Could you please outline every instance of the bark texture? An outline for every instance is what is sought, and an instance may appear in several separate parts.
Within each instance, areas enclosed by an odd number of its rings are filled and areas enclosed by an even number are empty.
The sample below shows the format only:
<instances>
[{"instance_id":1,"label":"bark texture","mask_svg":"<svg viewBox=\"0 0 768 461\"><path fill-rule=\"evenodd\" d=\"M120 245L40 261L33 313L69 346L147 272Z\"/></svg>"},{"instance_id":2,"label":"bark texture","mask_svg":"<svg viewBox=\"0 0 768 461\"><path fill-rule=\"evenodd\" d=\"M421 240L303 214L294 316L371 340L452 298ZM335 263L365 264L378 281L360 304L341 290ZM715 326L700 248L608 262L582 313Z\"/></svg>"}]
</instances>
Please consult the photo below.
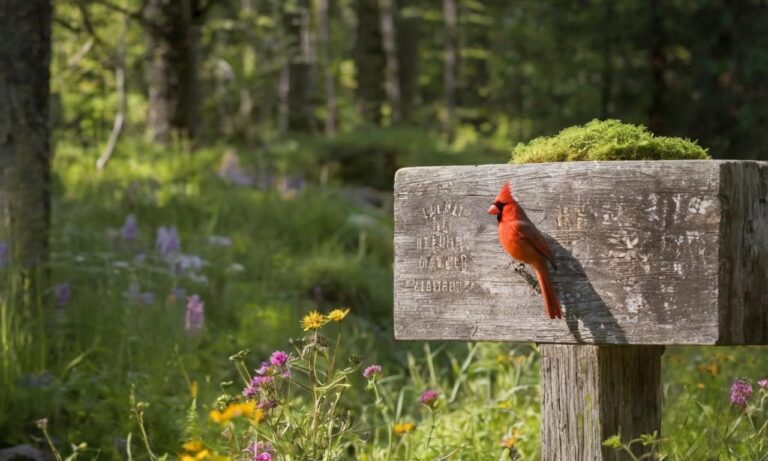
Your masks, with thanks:
<instances>
[{"instance_id":1,"label":"bark texture","mask_svg":"<svg viewBox=\"0 0 768 461\"><path fill-rule=\"evenodd\" d=\"M198 73L199 59L198 52L200 12L196 8L196 0L147 0L144 9L144 19L149 52L147 78L149 86L149 105L147 123L151 138L157 142L166 143L170 140L173 133L193 139L198 135L200 103L200 91Z\"/></svg>"},{"instance_id":2,"label":"bark texture","mask_svg":"<svg viewBox=\"0 0 768 461\"><path fill-rule=\"evenodd\" d=\"M51 4L49 0L6 0L0 12L0 206L0 241L6 241L10 250L10 263L21 273L25 290L34 294L38 287L45 285L45 269L48 258L48 234L50 218L50 159L49 120L49 68L51 45Z\"/></svg>"},{"instance_id":3,"label":"bark texture","mask_svg":"<svg viewBox=\"0 0 768 461\"><path fill-rule=\"evenodd\" d=\"M628 454L602 445L603 441L618 433L624 442L661 430L661 403L660 364L663 346L573 346L552 344L539 346L541 358L542 425L541 430L542 460L597 461L632 460ZM632 448L636 456L640 456L651 449L635 443Z\"/></svg>"},{"instance_id":4,"label":"bark texture","mask_svg":"<svg viewBox=\"0 0 768 461\"><path fill-rule=\"evenodd\" d=\"M356 4L357 20L357 37L355 55L357 74L357 95L359 111L365 121L378 125L381 124L381 107L386 99L385 84L385 73L386 61L382 43L381 25L378 4L377 0L357 0Z\"/></svg>"}]
</instances>

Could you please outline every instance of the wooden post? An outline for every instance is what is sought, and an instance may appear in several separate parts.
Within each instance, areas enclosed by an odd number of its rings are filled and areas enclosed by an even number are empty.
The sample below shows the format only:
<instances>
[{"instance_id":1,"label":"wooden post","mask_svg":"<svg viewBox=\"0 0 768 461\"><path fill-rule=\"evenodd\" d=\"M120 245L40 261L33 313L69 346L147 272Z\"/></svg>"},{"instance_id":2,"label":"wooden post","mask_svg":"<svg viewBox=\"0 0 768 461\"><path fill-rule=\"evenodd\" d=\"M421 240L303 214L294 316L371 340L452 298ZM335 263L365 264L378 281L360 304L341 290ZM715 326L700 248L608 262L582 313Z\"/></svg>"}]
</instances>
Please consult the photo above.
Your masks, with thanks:
<instances>
[{"instance_id":1,"label":"wooden post","mask_svg":"<svg viewBox=\"0 0 768 461\"><path fill-rule=\"evenodd\" d=\"M540 345L541 361L542 425L542 460L613 460L626 459L628 455L602 446L602 442L613 435L620 434L623 441L628 441L640 434L651 434L661 427L660 372L662 346ZM651 449L635 443L632 450L639 456Z\"/></svg>"},{"instance_id":2,"label":"wooden post","mask_svg":"<svg viewBox=\"0 0 768 461\"><path fill-rule=\"evenodd\" d=\"M395 333L396 339L535 342L541 344L542 460L598 460L627 459L627 455L602 447L602 441L618 433L624 442L660 430L660 359L664 345L683 344L727 345L768 344L768 195L768 162L738 161L642 161L406 168L398 171L395 181ZM485 214L502 183L510 180L513 194L552 246L559 269L551 275L565 312L564 320L547 319L537 284L529 269L512 261L498 243L495 218Z\"/></svg>"}]
</instances>

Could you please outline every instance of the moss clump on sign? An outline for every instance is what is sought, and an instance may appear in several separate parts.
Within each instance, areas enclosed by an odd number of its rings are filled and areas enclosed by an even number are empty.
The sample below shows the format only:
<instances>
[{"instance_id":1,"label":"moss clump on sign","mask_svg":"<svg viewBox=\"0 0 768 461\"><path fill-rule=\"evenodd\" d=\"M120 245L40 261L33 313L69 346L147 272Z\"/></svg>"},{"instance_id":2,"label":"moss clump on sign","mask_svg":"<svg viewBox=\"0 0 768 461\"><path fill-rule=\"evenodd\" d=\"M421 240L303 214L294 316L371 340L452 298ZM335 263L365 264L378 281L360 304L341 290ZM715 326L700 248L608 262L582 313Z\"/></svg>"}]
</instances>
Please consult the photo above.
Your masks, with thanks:
<instances>
[{"instance_id":1,"label":"moss clump on sign","mask_svg":"<svg viewBox=\"0 0 768 461\"><path fill-rule=\"evenodd\" d=\"M710 159L707 151L694 142L683 138L654 136L646 127L623 123L617 120L593 120L585 125L566 128L556 136L536 138L526 144L521 142L513 150L511 163L533 163L600 160L679 160Z\"/></svg>"}]
</instances>

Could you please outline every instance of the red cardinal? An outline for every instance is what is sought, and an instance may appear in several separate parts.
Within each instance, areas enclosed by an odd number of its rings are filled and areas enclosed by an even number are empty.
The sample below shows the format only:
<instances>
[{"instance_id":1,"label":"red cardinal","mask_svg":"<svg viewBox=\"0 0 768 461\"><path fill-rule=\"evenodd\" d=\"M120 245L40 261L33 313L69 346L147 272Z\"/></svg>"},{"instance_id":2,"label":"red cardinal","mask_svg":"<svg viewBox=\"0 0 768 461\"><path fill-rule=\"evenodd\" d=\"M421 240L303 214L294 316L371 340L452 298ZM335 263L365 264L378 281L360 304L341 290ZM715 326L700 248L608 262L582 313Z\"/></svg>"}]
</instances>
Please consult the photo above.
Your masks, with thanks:
<instances>
[{"instance_id":1,"label":"red cardinal","mask_svg":"<svg viewBox=\"0 0 768 461\"><path fill-rule=\"evenodd\" d=\"M502 187L492 206L488 210L489 214L497 216L499 241L508 254L513 258L531 266L535 269L544 299L546 313L550 319L562 318L562 310L548 272L547 261L556 269L554 256L548 244L540 232L528 218L522 208L512 196L508 181Z\"/></svg>"}]
</instances>

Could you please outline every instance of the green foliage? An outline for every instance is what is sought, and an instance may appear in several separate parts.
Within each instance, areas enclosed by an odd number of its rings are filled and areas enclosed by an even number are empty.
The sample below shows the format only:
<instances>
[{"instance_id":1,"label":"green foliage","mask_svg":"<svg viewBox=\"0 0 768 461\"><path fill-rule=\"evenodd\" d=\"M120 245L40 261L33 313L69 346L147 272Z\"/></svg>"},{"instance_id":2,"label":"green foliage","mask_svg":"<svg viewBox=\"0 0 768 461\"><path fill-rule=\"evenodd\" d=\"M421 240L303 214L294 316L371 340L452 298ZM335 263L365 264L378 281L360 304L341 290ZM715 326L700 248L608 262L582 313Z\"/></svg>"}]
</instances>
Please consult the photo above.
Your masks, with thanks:
<instances>
[{"instance_id":1,"label":"green foliage","mask_svg":"<svg viewBox=\"0 0 768 461\"><path fill-rule=\"evenodd\" d=\"M539 163L548 162L606 160L684 160L709 158L707 151L692 141L679 138L655 136L644 127L623 123L617 120L593 120L585 125L566 128L553 137L539 137L526 144L520 143L514 148L511 163Z\"/></svg>"}]
</instances>

